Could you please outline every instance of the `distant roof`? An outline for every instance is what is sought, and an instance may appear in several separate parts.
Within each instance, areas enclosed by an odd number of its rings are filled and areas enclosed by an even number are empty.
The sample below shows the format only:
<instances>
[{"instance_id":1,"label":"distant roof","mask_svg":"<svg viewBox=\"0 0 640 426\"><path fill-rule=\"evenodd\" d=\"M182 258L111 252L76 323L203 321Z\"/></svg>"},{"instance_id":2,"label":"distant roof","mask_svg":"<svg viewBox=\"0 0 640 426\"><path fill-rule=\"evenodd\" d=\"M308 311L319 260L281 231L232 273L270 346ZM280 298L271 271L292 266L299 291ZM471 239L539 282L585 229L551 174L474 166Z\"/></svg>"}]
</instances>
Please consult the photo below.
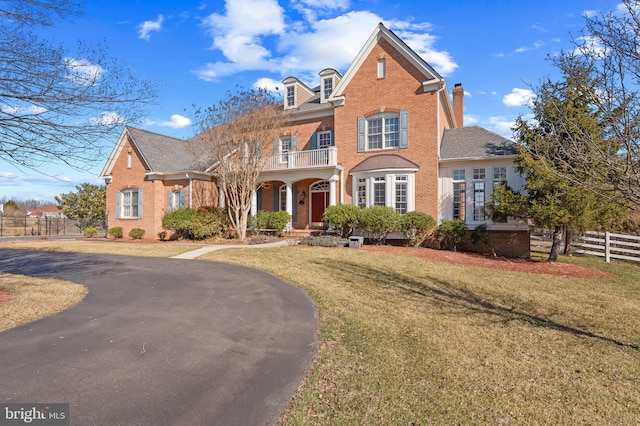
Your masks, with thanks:
<instances>
[{"instance_id":1,"label":"distant roof","mask_svg":"<svg viewBox=\"0 0 640 426\"><path fill-rule=\"evenodd\" d=\"M378 170L397 169L419 169L418 165L396 154L382 154L367 158L350 170L350 173Z\"/></svg>"},{"instance_id":2,"label":"distant roof","mask_svg":"<svg viewBox=\"0 0 640 426\"><path fill-rule=\"evenodd\" d=\"M126 129L133 140L133 143L143 157L150 171L167 173L176 172L181 172L193 170L203 170L208 165L204 158L195 151L198 145L193 142L175 138L127 126Z\"/></svg>"},{"instance_id":3,"label":"distant roof","mask_svg":"<svg viewBox=\"0 0 640 426\"><path fill-rule=\"evenodd\" d=\"M479 159L512 156L516 155L515 143L512 141L478 126L471 126L467 127L452 129L446 129L444 133L440 151L440 157L442 160L465 159Z\"/></svg>"}]
</instances>

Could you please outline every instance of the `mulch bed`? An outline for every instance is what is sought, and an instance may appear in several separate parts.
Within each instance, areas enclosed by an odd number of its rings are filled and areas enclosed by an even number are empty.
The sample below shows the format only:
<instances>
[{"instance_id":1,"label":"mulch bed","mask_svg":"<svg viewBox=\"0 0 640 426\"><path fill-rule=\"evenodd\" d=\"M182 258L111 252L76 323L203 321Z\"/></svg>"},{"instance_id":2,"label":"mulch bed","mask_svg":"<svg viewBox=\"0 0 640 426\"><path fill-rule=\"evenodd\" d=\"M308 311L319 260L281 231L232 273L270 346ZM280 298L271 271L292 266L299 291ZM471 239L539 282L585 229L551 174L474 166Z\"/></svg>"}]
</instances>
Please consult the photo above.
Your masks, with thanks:
<instances>
[{"instance_id":1,"label":"mulch bed","mask_svg":"<svg viewBox=\"0 0 640 426\"><path fill-rule=\"evenodd\" d=\"M11 294L10 293L6 291L0 290L0 306L2 303L9 302L11 298Z\"/></svg>"},{"instance_id":2,"label":"mulch bed","mask_svg":"<svg viewBox=\"0 0 640 426\"><path fill-rule=\"evenodd\" d=\"M565 276L590 279L610 279L617 278L617 275L592 268L564 263L550 263L540 259L522 259L498 257L473 253L445 251L423 248L365 245L362 250L381 252L387 252L405 256L411 256L456 264L460 264L507 271Z\"/></svg>"}]
</instances>

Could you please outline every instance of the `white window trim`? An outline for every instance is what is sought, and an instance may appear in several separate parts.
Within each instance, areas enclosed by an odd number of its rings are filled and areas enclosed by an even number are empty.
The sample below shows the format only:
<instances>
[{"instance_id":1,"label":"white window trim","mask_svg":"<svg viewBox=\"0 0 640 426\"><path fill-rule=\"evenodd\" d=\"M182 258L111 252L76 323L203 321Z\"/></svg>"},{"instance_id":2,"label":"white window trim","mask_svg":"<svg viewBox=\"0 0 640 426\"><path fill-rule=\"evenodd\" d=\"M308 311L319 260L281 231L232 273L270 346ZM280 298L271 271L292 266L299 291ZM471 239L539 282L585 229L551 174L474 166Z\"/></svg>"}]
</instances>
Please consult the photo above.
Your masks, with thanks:
<instances>
[{"instance_id":1,"label":"white window trim","mask_svg":"<svg viewBox=\"0 0 640 426\"><path fill-rule=\"evenodd\" d=\"M289 153L291 152L292 148L292 136L285 136L278 139L278 159L279 163L287 163L289 158ZM285 141L288 140L289 146L285 151L284 147L284 143L283 142Z\"/></svg>"},{"instance_id":2,"label":"white window trim","mask_svg":"<svg viewBox=\"0 0 640 426\"><path fill-rule=\"evenodd\" d=\"M382 79L386 78L387 73L386 60L385 58L379 58L377 64L377 77L378 79Z\"/></svg>"},{"instance_id":3,"label":"white window trim","mask_svg":"<svg viewBox=\"0 0 640 426\"><path fill-rule=\"evenodd\" d=\"M121 197L120 204L120 213L119 218L124 219L138 219L140 213L138 210L140 202L138 196L139 198L139 189L125 189L119 192ZM129 215L124 214L128 205L124 203L129 194L129 205L128 203L129 211ZM134 193L137 199L135 203L132 202ZM135 214L133 213L135 209Z\"/></svg>"},{"instance_id":4,"label":"white window trim","mask_svg":"<svg viewBox=\"0 0 640 426\"><path fill-rule=\"evenodd\" d=\"M365 190L366 192L365 207L370 207L374 205L374 190L375 178L384 178L385 186L385 205L396 210L396 189L395 185L396 181L396 177L406 177L407 189L407 212L415 211L415 203L416 199L415 194L415 170L398 170L389 171L378 171L357 173L353 173L352 186L353 195L351 204L358 205L359 189L359 179L365 179Z\"/></svg>"},{"instance_id":5,"label":"white window trim","mask_svg":"<svg viewBox=\"0 0 640 426\"><path fill-rule=\"evenodd\" d=\"M332 146L332 133L331 129L326 131L318 131L317 134L317 148L320 149L324 149L328 148ZM328 145L324 146L321 144L323 134L324 135L328 135Z\"/></svg>"},{"instance_id":6,"label":"white window trim","mask_svg":"<svg viewBox=\"0 0 640 426\"><path fill-rule=\"evenodd\" d=\"M286 108L284 109L295 108L297 104L297 92L295 84L285 86L285 102ZM293 102L294 103L290 104L289 90L290 88L293 92Z\"/></svg>"},{"instance_id":7,"label":"white window trim","mask_svg":"<svg viewBox=\"0 0 640 426\"><path fill-rule=\"evenodd\" d=\"M332 94L335 89L335 82L333 76L329 76L331 77L326 77L322 78L321 85L321 99L322 103L325 103L330 98ZM327 81L331 82L331 87L330 92L328 97L326 93L325 85Z\"/></svg>"}]
</instances>

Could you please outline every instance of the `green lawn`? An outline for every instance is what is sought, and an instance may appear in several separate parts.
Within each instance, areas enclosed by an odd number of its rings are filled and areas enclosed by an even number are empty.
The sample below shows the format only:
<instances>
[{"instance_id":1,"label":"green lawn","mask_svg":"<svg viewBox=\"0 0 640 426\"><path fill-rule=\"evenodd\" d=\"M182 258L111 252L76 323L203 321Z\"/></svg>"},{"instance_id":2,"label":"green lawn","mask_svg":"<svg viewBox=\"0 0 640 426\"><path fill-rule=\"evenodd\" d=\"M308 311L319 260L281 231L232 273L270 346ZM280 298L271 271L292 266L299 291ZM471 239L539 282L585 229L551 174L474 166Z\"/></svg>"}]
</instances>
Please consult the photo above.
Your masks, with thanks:
<instances>
[{"instance_id":1,"label":"green lawn","mask_svg":"<svg viewBox=\"0 0 640 426\"><path fill-rule=\"evenodd\" d=\"M200 258L258 267L306 290L316 303L321 319L318 357L282 423L286 425L432 425L540 424L567 425L640 424L640 266L617 261L609 265L597 258L562 259L574 263L616 273L619 278L595 280L506 272L355 249L292 246L257 250L238 249L213 252ZM110 252L112 243L85 245L78 243L47 246L51 250ZM145 256L155 249L144 246Z\"/></svg>"},{"instance_id":2,"label":"green lawn","mask_svg":"<svg viewBox=\"0 0 640 426\"><path fill-rule=\"evenodd\" d=\"M623 263L607 265L597 259L573 259L578 263L591 265L620 274L620 278L607 281L503 272L358 250L292 247L278 249L221 251L205 255L207 259L241 264L261 268L308 291L319 307L322 324L320 353L307 380L282 424L350 425L355 424L555 424L640 424L640 267Z\"/></svg>"}]
</instances>

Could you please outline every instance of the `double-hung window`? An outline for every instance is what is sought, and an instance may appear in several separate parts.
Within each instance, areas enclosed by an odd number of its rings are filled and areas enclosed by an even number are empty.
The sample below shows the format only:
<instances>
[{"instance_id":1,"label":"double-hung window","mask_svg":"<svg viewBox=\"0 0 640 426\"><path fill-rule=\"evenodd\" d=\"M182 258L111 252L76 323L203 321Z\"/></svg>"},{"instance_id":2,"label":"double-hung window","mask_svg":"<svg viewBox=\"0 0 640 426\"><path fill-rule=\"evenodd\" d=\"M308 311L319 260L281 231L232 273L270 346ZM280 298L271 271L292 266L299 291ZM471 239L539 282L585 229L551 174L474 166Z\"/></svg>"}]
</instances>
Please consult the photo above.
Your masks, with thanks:
<instances>
[{"instance_id":1,"label":"double-hung window","mask_svg":"<svg viewBox=\"0 0 640 426\"><path fill-rule=\"evenodd\" d=\"M493 167L493 190L495 191L496 187L502 182L507 182L507 171L506 167L502 166L503 167ZM508 219L505 215L494 215L493 220L496 223L507 223Z\"/></svg>"},{"instance_id":2,"label":"double-hung window","mask_svg":"<svg viewBox=\"0 0 640 426\"><path fill-rule=\"evenodd\" d=\"M465 220L465 209L466 205L465 202L466 194L465 169L460 169L458 170L453 170L453 218L456 219Z\"/></svg>"},{"instance_id":3,"label":"double-hung window","mask_svg":"<svg viewBox=\"0 0 640 426\"><path fill-rule=\"evenodd\" d=\"M286 163L288 160L288 156L289 152L291 149L291 137L284 137L280 139L279 156L280 162Z\"/></svg>"},{"instance_id":4,"label":"double-hung window","mask_svg":"<svg viewBox=\"0 0 640 426\"><path fill-rule=\"evenodd\" d=\"M362 178L359 178L357 182L357 206L363 208L367 207L367 188L366 179Z\"/></svg>"},{"instance_id":5,"label":"double-hung window","mask_svg":"<svg viewBox=\"0 0 640 426\"><path fill-rule=\"evenodd\" d=\"M375 177L373 185L373 194L374 198L373 201L373 205L385 206L386 202L386 184L385 177Z\"/></svg>"},{"instance_id":6,"label":"double-hung window","mask_svg":"<svg viewBox=\"0 0 640 426\"><path fill-rule=\"evenodd\" d=\"M288 86L286 89L286 94L287 106L290 107L294 107L295 105L295 87L293 86Z\"/></svg>"},{"instance_id":7,"label":"double-hung window","mask_svg":"<svg viewBox=\"0 0 640 426\"><path fill-rule=\"evenodd\" d=\"M407 183L408 179L407 176L395 176L395 209L398 213L403 214L407 213L408 199L408 187Z\"/></svg>"},{"instance_id":8,"label":"double-hung window","mask_svg":"<svg viewBox=\"0 0 640 426\"><path fill-rule=\"evenodd\" d=\"M474 168L473 173L474 183L473 181L474 189L474 197L473 220L476 221L483 221L486 219L485 210L485 177L486 177L484 168Z\"/></svg>"},{"instance_id":9,"label":"double-hung window","mask_svg":"<svg viewBox=\"0 0 640 426\"><path fill-rule=\"evenodd\" d=\"M333 89L333 82L332 78L325 78L323 81L324 99L329 99L332 93Z\"/></svg>"},{"instance_id":10,"label":"double-hung window","mask_svg":"<svg viewBox=\"0 0 640 426\"><path fill-rule=\"evenodd\" d=\"M116 218L142 218L143 191L141 187L140 189L126 189L116 192Z\"/></svg>"},{"instance_id":11,"label":"double-hung window","mask_svg":"<svg viewBox=\"0 0 640 426\"><path fill-rule=\"evenodd\" d=\"M368 134L368 150L399 147L399 117L397 116L380 116L368 120L367 128Z\"/></svg>"}]
</instances>

